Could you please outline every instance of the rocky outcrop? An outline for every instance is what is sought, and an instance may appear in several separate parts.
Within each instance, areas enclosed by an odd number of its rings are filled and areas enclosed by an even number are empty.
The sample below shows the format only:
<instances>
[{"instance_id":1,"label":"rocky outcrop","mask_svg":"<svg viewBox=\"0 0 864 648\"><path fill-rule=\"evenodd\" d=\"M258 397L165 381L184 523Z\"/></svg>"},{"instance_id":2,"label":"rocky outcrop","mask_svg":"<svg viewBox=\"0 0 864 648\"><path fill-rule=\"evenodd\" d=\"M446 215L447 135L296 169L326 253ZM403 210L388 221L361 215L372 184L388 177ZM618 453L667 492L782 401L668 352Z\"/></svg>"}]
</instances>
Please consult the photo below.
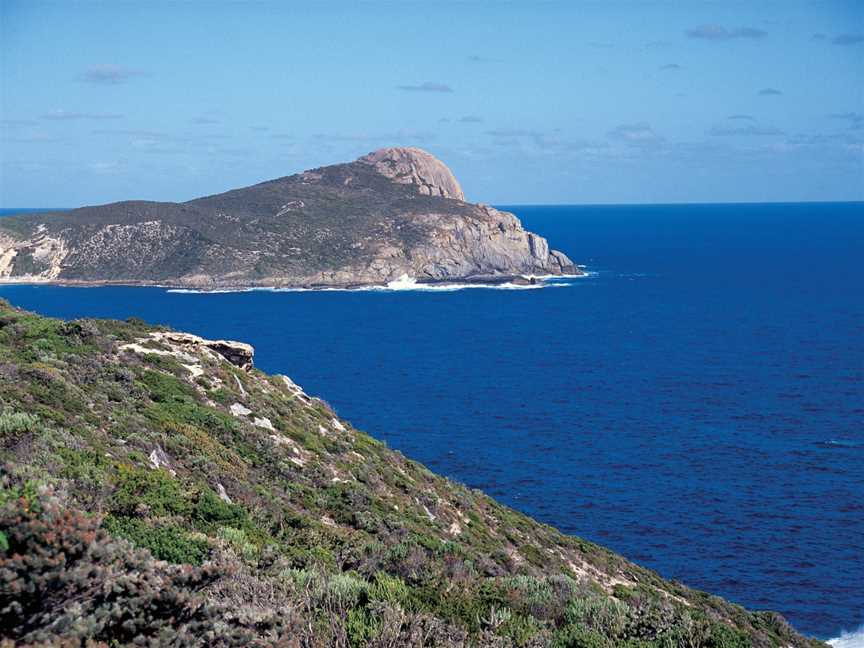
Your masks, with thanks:
<instances>
[{"instance_id":1,"label":"rocky outcrop","mask_svg":"<svg viewBox=\"0 0 864 648\"><path fill-rule=\"evenodd\" d=\"M236 341L218 340L208 340L192 334L171 332L157 333L158 339L181 346L204 348L208 349L227 359L230 363L245 370L249 370L253 367L254 349L250 344Z\"/></svg>"},{"instance_id":2,"label":"rocky outcrop","mask_svg":"<svg viewBox=\"0 0 864 648\"><path fill-rule=\"evenodd\" d=\"M545 238L526 230L513 214L466 201L458 181L442 162L418 148L385 148L346 164L339 164L184 203L125 202L54 213L0 219L0 281L153 284L204 289L262 286L287 287L350 287L388 283L404 277L416 282L499 281L522 276L577 275L582 272L564 253L551 249Z\"/></svg>"},{"instance_id":3,"label":"rocky outcrop","mask_svg":"<svg viewBox=\"0 0 864 648\"><path fill-rule=\"evenodd\" d=\"M411 147L407 148L387 148L378 150L360 158L359 161L370 164L381 174L398 183L414 185L420 194L464 200L464 195L461 187L452 172L437 158L419 148Z\"/></svg>"},{"instance_id":4,"label":"rocky outcrop","mask_svg":"<svg viewBox=\"0 0 864 648\"><path fill-rule=\"evenodd\" d=\"M172 356L180 361L193 376L201 375L203 370L198 359L202 354L212 360L224 360L248 372L253 366L254 348L247 343L223 340L208 340L192 334L167 331L156 331L150 333L148 337L120 346L121 350L145 355L150 354Z\"/></svg>"}]
</instances>

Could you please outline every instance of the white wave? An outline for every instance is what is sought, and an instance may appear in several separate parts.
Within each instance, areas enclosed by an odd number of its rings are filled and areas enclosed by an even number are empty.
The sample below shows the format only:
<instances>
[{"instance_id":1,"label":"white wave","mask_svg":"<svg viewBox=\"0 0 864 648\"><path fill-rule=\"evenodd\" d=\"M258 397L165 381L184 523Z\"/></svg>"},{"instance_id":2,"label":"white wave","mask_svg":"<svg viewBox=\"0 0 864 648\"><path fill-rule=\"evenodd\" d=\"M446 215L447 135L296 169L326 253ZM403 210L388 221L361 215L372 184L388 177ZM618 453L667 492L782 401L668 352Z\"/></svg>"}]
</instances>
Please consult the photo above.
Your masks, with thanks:
<instances>
[{"instance_id":1,"label":"white wave","mask_svg":"<svg viewBox=\"0 0 864 648\"><path fill-rule=\"evenodd\" d=\"M518 284L510 282L495 284L473 283L422 283L404 273L397 279L389 282L385 285L362 286L353 288L339 287L323 287L317 288L295 287L261 287L209 290L185 289L168 289L167 293L180 294L216 294L259 291L264 292L378 292L383 291L448 292L470 289L503 290L530 290L557 287L566 287L572 285L568 280L583 278L579 276L562 277L558 275L550 275L543 277L532 277L538 280L545 279L535 284Z\"/></svg>"},{"instance_id":2,"label":"white wave","mask_svg":"<svg viewBox=\"0 0 864 648\"><path fill-rule=\"evenodd\" d=\"M850 632L842 631L840 637L826 641L828 644L834 648L864 648L864 626L860 626L857 630Z\"/></svg>"},{"instance_id":3,"label":"white wave","mask_svg":"<svg viewBox=\"0 0 864 648\"><path fill-rule=\"evenodd\" d=\"M510 282L495 284L471 283L422 283L404 273L397 279L389 282L384 286L368 286L367 290L408 291L441 291L448 292L466 289L502 289L506 290L523 289L535 289L545 287L542 283L523 285Z\"/></svg>"},{"instance_id":4,"label":"white wave","mask_svg":"<svg viewBox=\"0 0 864 648\"><path fill-rule=\"evenodd\" d=\"M528 279L533 279L543 281L548 281L555 282L575 280L588 278L597 275L593 272L584 270L584 266L578 266L583 269L583 273L578 275L558 275L554 274L536 275L531 274L523 276Z\"/></svg>"},{"instance_id":5,"label":"white wave","mask_svg":"<svg viewBox=\"0 0 864 648\"><path fill-rule=\"evenodd\" d=\"M231 293L248 292L254 289L249 288L227 289L202 290L194 289L179 289L173 288L168 290L165 292L176 294L222 294Z\"/></svg>"}]
</instances>

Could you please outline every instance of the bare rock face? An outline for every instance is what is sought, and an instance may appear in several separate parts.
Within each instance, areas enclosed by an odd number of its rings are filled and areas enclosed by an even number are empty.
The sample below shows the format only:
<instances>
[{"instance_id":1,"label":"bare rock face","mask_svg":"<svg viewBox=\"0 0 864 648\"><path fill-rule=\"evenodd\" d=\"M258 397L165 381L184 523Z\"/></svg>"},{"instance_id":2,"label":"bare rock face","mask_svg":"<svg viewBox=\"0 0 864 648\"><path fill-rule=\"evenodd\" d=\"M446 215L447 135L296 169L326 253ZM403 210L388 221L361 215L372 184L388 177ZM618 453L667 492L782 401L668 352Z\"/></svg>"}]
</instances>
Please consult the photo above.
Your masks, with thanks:
<instances>
[{"instance_id":1,"label":"bare rock face","mask_svg":"<svg viewBox=\"0 0 864 648\"><path fill-rule=\"evenodd\" d=\"M120 350L142 354L168 355L177 358L194 376L203 373L198 356L202 354L228 362L248 372L253 367L254 347L244 342L221 340L209 340L192 334L169 331L150 332L149 337L120 346ZM153 343L159 345L154 348Z\"/></svg>"},{"instance_id":2,"label":"bare rock face","mask_svg":"<svg viewBox=\"0 0 864 648\"><path fill-rule=\"evenodd\" d=\"M242 342L222 340L210 340L186 333L162 332L161 339L174 344L196 347L204 347L218 354L226 359L232 364L246 370L251 369L253 365L254 349L251 345Z\"/></svg>"},{"instance_id":3,"label":"bare rock face","mask_svg":"<svg viewBox=\"0 0 864 648\"><path fill-rule=\"evenodd\" d=\"M455 177L446 165L424 150L412 147L397 147L380 149L360 158L359 161L372 165L381 174L398 183L416 185L418 192L424 195L439 196L464 201L464 193Z\"/></svg>"}]
</instances>

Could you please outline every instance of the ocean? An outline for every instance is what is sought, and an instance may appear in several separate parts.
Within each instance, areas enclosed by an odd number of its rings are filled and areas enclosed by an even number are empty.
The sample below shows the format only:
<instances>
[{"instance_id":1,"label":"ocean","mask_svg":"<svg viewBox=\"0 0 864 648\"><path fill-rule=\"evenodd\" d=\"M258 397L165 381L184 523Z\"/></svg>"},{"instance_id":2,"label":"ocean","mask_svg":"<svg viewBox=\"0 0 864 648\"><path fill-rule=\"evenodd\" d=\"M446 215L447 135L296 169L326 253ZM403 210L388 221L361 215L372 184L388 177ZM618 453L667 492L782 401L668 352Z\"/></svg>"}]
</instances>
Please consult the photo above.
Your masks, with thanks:
<instances>
[{"instance_id":1,"label":"ocean","mask_svg":"<svg viewBox=\"0 0 864 648\"><path fill-rule=\"evenodd\" d=\"M423 290L404 282L394 290L298 292L257 291L207 294L130 287L82 288L0 285L0 296L24 308L59 317L138 317L202 335L244 340L255 346L257 367L285 374L335 407L341 416L438 472L478 488L543 521L606 546L662 574L752 608L780 610L797 629L826 639L861 626L864 614L864 204L827 204L599 206L503 206L591 272L588 277L559 280L544 288Z\"/></svg>"}]
</instances>

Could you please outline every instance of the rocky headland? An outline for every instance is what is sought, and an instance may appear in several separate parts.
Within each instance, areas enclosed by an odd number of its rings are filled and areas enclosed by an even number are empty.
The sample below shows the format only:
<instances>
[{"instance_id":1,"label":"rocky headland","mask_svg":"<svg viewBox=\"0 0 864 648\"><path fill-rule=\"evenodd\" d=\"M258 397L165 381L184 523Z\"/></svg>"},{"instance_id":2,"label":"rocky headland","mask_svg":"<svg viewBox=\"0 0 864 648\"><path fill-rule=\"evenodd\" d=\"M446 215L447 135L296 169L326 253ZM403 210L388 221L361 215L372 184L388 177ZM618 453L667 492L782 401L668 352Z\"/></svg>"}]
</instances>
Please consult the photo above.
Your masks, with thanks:
<instances>
[{"instance_id":1,"label":"rocky headland","mask_svg":"<svg viewBox=\"0 0 864 648\"><path fill-rule=\"evenodd\" d=\"M826 645L797 634L777 613L752 611L667 579L587 540L563 534L493 500L481 492L441 477L364 433L286 376L266 374L253 367L254 349L240 342L209 340L132 321L48 319L0 302L0 646L209 646L517 648L813 648Z\"/></svg>"},{"instance_id":2,"label":"rocky headland","mask_svg":"<svg viewBox=\"0 0 864 648\"><path fill-rule=\"evenodd\" d=\"M432 155L418 148L390 148L378 150L349 163L328 166L183 203L129 201L56 212L0 218L0 282L161 285L208 290L251 287L355 287L384 284L406 278L418 282L524 282L541 275L578 275L583 273L564 253L551 249L544 238L524 229L514 214L466 201L460 184L448 168Z\"/></svg>"}]
</instances>

